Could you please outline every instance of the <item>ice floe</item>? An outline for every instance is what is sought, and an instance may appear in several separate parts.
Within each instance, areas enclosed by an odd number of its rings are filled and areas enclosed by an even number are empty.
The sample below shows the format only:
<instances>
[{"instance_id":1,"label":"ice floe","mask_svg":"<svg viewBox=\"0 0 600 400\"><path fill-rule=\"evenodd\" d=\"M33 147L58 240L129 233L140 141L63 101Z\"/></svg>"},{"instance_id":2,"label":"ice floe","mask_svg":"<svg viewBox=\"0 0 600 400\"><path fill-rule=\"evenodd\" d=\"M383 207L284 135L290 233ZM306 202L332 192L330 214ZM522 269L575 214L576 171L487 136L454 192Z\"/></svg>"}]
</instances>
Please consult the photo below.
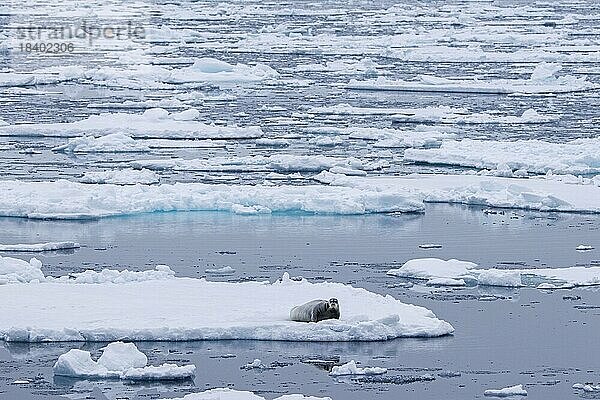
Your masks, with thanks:
<instances>
[{"instance_id":1,"label":"ice floe","mask_svg":"<svg viewBox=\"0 0 600 400\"><path fill-rule=\"evenodd\" d=\"M52 242L29 244L0 244L0 251L23 252L36 252L51 251L60 250L75 249L80 247L79 243L71 241L65 241L63 242Z\"/></svg>"},{"instance_id":2,"label":"ice floe","mask_svg":"<svg viewBox=\"0 0 600 400\"><path fill-rule=\"evenodd\" d=\"M248 391L239 391L228 388L218 388L216 389L212 389L204 392L185 395L186 396L180 398L160 399L163 400L266 400L265 398ZM298 394L288 394L276 398L273 400L333 400L329 397L320 397L306 396Z\"/></svg>"},{"instance_id":3,"label":"ice floe","mask_svg":"<svg viewBox=\"0 0 600 400\"><path fill-rule=\"evenodd\" d=\"M126 168L122 169L119 169L103 171L95 171L87 172L80 178L80 182L89 183L102 184L102 183L123 185L140 184L153 184L159 182L159 176L153 171L146 169L137 169Z\"/></svg>"},{"instance_id":4,"label":"ice floe","mask_svg":"<svg viewBox=\"0 0 600 400\"><path fill-rule=\"evenodd\" d=\"M146 168L155 170L217 171L224 172L259 171L298 172L318 172L335 167L342 167L354 170L371 170L378 169L382 164L364 162L354 157L336 157L321 155L276 154L269 156L260 155L252 156L222 157L214 157L206 159L185 159L181 158L159 159L147 159L134 161L129 164L135 168Z\"/></svg>"},{"instance_id":5,"label":"ice floe","mask_svg":"<svg viewBox=\"0 0 600 400\"><path fill-rule=\"evenodd\" d=\"M25 86L52 84L76 80L82 84L91 83L98 85L134 89L161 89L189 84L193 87L209 84L226 87L263 81L269 79L278 79L279 73L267 65L258 63L252 66L239 63L232 64L212 58L183 59L193 65L180 68L172 68L164 65L138 64L139 60L129 67L117 66L104 66L96 68L86 68L79 66L58 66L23 72L0 72L0 87Z\"/></svg>"},{"instance_id":6,"label":"ice floe","mask_svg":"<svg viewBox=\"0 0 600 400\"><path fill-rule=\"evenodd\" d=\"M351 359L351 361L342 365L338 366L334 366L329 374L331 376L337 376L360 375L379 375L383 374L387 372L387 368L377 367L358 367L355 361Z\"/></svg>"},{"instance_id":7,"label":"ice floe","mask_svg":"<svg viewBox=\"0 0 600 400\"><path fill-rule=\"evenodd\" d=\"M134 138L163 138L214 139L253 138L261 137L263 133L259 127L253 126L248 127L228 126L222 126L200 122L189 118L195 115L188 110L178 113L171 113L161 108L147 109L143 114L115 113L105 113L94 115L79 121L64 123L26 123L0 126L0 136L66 137L91 136L103 136L114 133L128 135Z\"/></svg>"},{"instance_id":8,"label":"ice floe","mask_svg":"<svg viewBox=\"0 0 600 400\"><path fill-rule=\"evenodd\" d=\"M498 269L494 268L482 269L475 263L453 259L445 260L434 258L410 259L399 268L388 270L387 274L391 276L423 280L427 280L427 284L445 285L447 279L450 286L455 286L457 280L461 280L466 284L470 283L488 286L513 287L529 286L541 289L550 289L571 288L577 286L589 286L600 285L600 267L579 267L524 269Z\"/></svg>"},{"instance_id":9,"label":"ice floe","mask_svg":"<svg viewBox=\"0 0 600 400\"><path fill-rule=\"evenodd\" d=\"M205 273L209 274L218 275L229 275L235 273L236 271L235 269L229 266L224 266L226 267L207 269L206 268Z\"/></svg>"},{"instance_id":10,"label":"ice floe","mask_svg":"<svg viewBox=\"0 0 600 400\"><path fill-rule=\"evenodd\" d=\"M581 244L582 245L578 245L576 248L577 251L590 251L594 249L594 247L589 245L585 245Z\"/></svg>"},{"instance_id":11,"label":"ice floe","mask_svg":"<svg viewBox=\"0 0 600 400\"><path fill-rule=\"evenodd\" d=\"M515 386L498 389L489 389L484 391L484 396L496 397L500 397L523 396L527 396L527 391L522 387L524 386L520 384Z\"/></svg>"},{"instance_id":12,"label":"ice floe","mask_svg":"<svg viewBox=\"0 0 600 400\"><path fill-rule=\"evenodd\" d=\"M501 94L518 93L531 94L564 93L583 91L597 88L599 86L589 81L584 77L580 78L571 75L556 77L555 74L560 70L560 66L543 63L537 66L529 79L496 79L484 80L469 78L445 78L428 75L422 75L415 81L391 80L381 76L375 79L360 81L354 79L347 85L349 89L406 91L433 92L478 93Z\"/></svg>"},{"instance_id":13,"label":"ice floe","mask_svg":"<svg viewBox=\"0 0 600 400\"><path fill-rule=\"evenodd\" d=\"M427 309L403 303L388 295L384 296L339 283L312 283L305 280L292 281L286 273L281 280L272 283L251 281L240 283L208 282L204 279L174 278L166 266L159 270L125 274L124 279L101 280L93 279L79 284L71 278L38 277L37 284L19 283L5 285L0 293L3 310L0 320L0 337L7 341L39 342L44 341L111 341L126 338L130 340L161 340L165 341L237 339L312 341L361 341L384 340L400 337L432 337L453 333L451 324L437 318ZM343 310L341 319L322 321L318 323L302 323L289 321L289 311L296 304L319 298L337 297ZM39 260L32 265L20 260L10 259L13 267L23 274L33 269L39 272ZM44 305L45 319L39 319L40 304ZM138 279L149 272L152 279ZM91 277L112 274L104 271ZM122 277L116 270L113 276Z\"/></svg>"},{"instance_id":14,"label":"ice floe","mask_svg":"<svg viewBox=\"0 0 600 400\"><path fill-rule=\"evenodd\" d=\"M409 149L404 154L404 159L408 161L435 164L455 165L479 168L502 169L506 166L513 171L521 170L536 173L546 173L550 171L560 174L583 174L600 173L600 139L596 138L574 139L565 143L553 143L537 140L497 141L465 139L460 141L446 140L441 143L441 147L433 149Z\"/></svg>"},{"instance_id":15,"label":"ice floe","mask_svg":"<svg viewBox=\"0 0 600 400\"><path fill-rule=\"evenodd\" d=\"M159 366L147 366L148 359L144 353L140 352L133 343L114 342L108 344L103 350L102 354L96 362L92 360L90 352L77 349L73 349L59 357L53 368L55 375L77 378L97 379L108 378L131 380L176 380L192 378L196 369L195 365L187 365L181 366L166 363Z\"/></svg>"},{"instance_id":16,"label":"ice floe","mask_svg":"<svg viewBox=\"0 0 600 400\"><path fill-rule=\"evenodd\" d=\"M389 190L410 195L425 202L448 203L459 203L492 207L526 209L545 211L587 212L600 213L600 188L594 184L573 184L571 180L563 181L545 177L524 179L468 175L445 175L413 174L405 176L353 177L323 171L312 179L335 186L350 187L377 190Z\"/></svg>"},{"instance_id":17,"label":"ice floe","mask_svg":"<svg viewBox=\"0 0 600 400\"><path fill-rule=\"evenodd\" d=\"M302 64L292 68L293 71L300 72L334 72L338 74L356 74L360 73L367 74L377 74L379 68L383 68L370 58L364 58L360 60L344 59L332 61L329 61L323 64Z\"/></svg>"},{"instance_id":18,"label":"ice floe","mask_svg":"<svg viewBox=\"0 0 600 400\"><path fill-rule=\"evenodd\" d=\"M98 138L91 136L86 136L70 139L67 144L55 147L51 150L59 152L86 153L117 152L143 152L148 151L151 149L141 142L135 140L131 137L122 133L112 133Z\"/></svg>"},{"instance_id":19,"label":"ice floe","mask_svg":"<svg viewBox=\"0 0 600 400\"><path fill-rule=\"evenodd\" d=\"M595 385L587 383L577 383L573 384L572 388L577 390L581 390L584 392L590 393L600 391L600 383L599 385Z\"/></svg>"}]
</instances>

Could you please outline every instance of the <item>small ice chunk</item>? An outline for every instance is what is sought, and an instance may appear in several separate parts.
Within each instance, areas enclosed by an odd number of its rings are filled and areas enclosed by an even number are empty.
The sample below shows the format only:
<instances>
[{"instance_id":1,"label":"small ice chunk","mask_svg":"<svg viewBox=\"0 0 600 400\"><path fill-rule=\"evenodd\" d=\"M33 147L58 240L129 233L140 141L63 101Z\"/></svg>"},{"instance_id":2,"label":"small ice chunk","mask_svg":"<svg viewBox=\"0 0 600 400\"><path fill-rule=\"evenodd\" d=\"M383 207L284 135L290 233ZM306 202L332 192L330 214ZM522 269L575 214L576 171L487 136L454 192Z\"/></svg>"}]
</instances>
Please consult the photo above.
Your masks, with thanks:
<instances>
[{"instance_id":1,"label":"small ice chunk","mask_svg":"<svg viewBox=\"0 0 600 400\"><path fill-rule=\"evenodd\" d=\"M229 266L224 266L226 267L211 269L207 269L206 268L205 273L217 275L226 275L235 273L236 271L235 269Z\"/></svg>"},{"instance_id":2,"label":"small ice chunk","mask_svg":"<svg viewBox=\"0 0 600 400\"><path fill-rule=\"evenodd\" d=\"M427 281L426 285L429 286L465 286L466 284L464 280L463 279L441 278L432 278Z\"/></svg>"},{"instance_id":3,"label":"small ice chunk","mask_svg":"<svg viewBox=\"0 0 600 400\"><path fill-rule=\"evenodd\" d=\"M493 269L488 270L481 270L477 279L479 285L495 286L508 287L522 287L521 274L519 271Z\"/></svg>"},{"instance_id":4,"label":"small ice chunk","mask_svg":"<svg viewBox=\"0 0 600 400\"><path fill-rule=\"evenodd\" d=\"M334 376L359 375L378 375L383 374L387 372L387 368L375 367L367 367L361 368L357 366L355 361L351 359L351 361L347 363L340 366L334 366L331 371L329 375Z\"/></svg>"},{"instance_id":5,"label":"small ice chunk","mask_svg":"<svg viewBox=\"0 0 600 400\"><path fill-rule=\"evenodd\" d=\"M248 370L255 369L267 369L271 368L267 366L259 359L256 359L251 362L240 367L242 369Z\"/></svg>"},{"instance_id":6,"label":"small ice chunk","mask_svg":"<svg viewBox=\"0 0 600 400\"><path fill-rule=\"evenodd\" d=\"M435 249L442 248L442 245L440 244L421 244L417 247L424 249Z\"/></svg>"},{"instance_id":7,"label":"small ice chunk","mask_svg":"<svg viewBox=\"0 0 600 400\"><path fill-rule=\"evenodd\" d=\"M594 247L590 245L587 245L581 244L575 248L577 249L575 250L580 251L590 251L594 249Z\"/></svg>"},{"instance_id":8,"label":"small ice chunk","mask_svg":"<svg viewBox=\"0 0 600 400\"><path fill-rule=\"evenodd\" d=\"M522 396L527 396L527 390L523 389L523 385L519 384L514 386L500 389L491 389L485 390L484 395L492 397L499 397Z\"/></svg>"}]
</instances>

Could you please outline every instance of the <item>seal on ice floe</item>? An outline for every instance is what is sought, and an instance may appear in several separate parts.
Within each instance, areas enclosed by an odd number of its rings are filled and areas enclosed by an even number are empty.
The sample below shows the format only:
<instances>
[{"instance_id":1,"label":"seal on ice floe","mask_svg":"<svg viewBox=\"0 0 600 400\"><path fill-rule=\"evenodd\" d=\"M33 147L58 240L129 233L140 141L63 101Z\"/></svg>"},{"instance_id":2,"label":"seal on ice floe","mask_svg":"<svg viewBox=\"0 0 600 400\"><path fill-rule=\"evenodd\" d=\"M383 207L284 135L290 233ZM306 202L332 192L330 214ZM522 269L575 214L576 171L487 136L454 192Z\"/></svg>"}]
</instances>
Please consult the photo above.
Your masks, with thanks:
<instances>
[{"instance_id":1,"label":"seal on ice floe","mask_svg":"<svg viewBox=\"0 0 600 400\"><path fill-rule=\"evenodd\" d=\"M339 319L340 315L339 307L339 303L336 298L332 298L329 300L314 300L298 306L293 307L290 313L290 318L292 321L303 322L317 322L328 319Z\"/></svg>"}]
</instances>

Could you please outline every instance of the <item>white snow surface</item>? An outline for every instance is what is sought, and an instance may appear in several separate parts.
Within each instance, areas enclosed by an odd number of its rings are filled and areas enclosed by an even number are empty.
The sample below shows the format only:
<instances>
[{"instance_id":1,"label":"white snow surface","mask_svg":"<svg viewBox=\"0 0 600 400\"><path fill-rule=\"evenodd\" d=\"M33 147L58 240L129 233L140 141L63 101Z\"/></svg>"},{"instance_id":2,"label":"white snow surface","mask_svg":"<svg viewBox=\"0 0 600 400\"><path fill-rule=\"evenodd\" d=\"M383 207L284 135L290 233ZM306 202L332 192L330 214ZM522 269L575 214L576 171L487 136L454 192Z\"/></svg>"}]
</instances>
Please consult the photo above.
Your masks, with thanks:
<instances>
[{"instance_id":1,"label":"white snow surface","mask_svg":"<svg viewBox=\"0 0 600 400\"><path fill-rule=\"evenodd\" d=\"M472 78L446 78L428 75L420 75L418 79L413 81L393 80L383 77L361 81L352 79L347 86L351 89L403 91L432 92L477 93L503 94L514 93L537 94L575 92L596 89L598 85L588 81L585 77L579 78L572 75L556 77L555 74L561 69L553 64L540 63L536 68L529 79L505 79L483 80Z\"/></svg>"},{"instance_id":2,"label":"white snow surface","mask_svg":"<svg viewBox=\"0 0 600 400\"><path fill-rule=\"evenodd\" d=\"M311 213L356 214L387 212L409 212L422 211L423 204L409 195L390 190L359 189L318 185L298 186L284 185L280 186L185 183L154 185L133 185L87 184L61 180L52 182L0 181L0 191L4 194L0 199L0 216L54 219L81 219L164 211L225 211L236 212L240 210L253 213L299 211Z\"/></svg>"},{"instance_id":3,"label":"white snow surface","mask_svg":"<svg viewBox=\"0 0 600 400\"><path fill-rule=\"evenodd\" d=\"M331 376L337 376L360 375L379 375L383 374L387 372L387 368L377 367L358 367L355 361L351 359L351 361L340 366L333 366L332 371L328 374Z\"/></svg>"},{"instance_id":4,"label":"white snow surface","mask_svg":"<svg viewBox=\"0 0 600 400\"><path fill-rule=\"evenodd\" d=\"M68 137L93 136L102 136L115 133L130 136L134 138L157 138L218 139L249 138L257 138L262 136L262 130L258 127L219 126L212 124L208 124L187 118L192 116L188 110L178 113L171 113L161 108L151 108L141 114L119 113L104 113L73 122L63 123L25 123L0 126L0 136Z\"/></svg>"},{"instance_id":5,"label":"white snow surface","mask_svg":"<svg viewBox=\"0 0 600 400\"><path fill-rule=\"evenodd\" d=\"M248 391L239 391L228 388L218 388L199 393L188 394L181 398L167 399L161 399L164 400L266 400L265 398ZM306 396L298 394L291 394L289 395L284 395L276 398L273 400L333 400L329 397L320 397Z\"/></svg>"},{"instance_id":6,"label":"white snow surface","mask_svg":"<svg viewBox=\"0 0 600 400\"><path fill-rule=\"evenodd\" d=\"M409 149L404 154L405 161L439 164L454 165L479 168L501 169L505 166L514 171L521 170L536 173L546 173L550 171L560 174L583 174L600 173L600 138L586 138L569 141L565 143L553 143L537 140L497 141L465 139L459 141L447 140L441 143L441 147L432 149Z\"/></svg>"},{"instance_id":7,"label":"white snow surface","mask_svg":"<svg viewBox=\"0 0 600 400\"><path fill-rule=\"evenodd\" d=\"M103 348L103 353L96 362L92 360L90 352L77 349L72 349L59 357L53 368L55 375L77 378L97 379L104 378L114 378L132 380L169 380L190 378L194 376L196 367L192 365L178 366L174 364L163 364L159 366L147 366L148 359L133 343L113 342Z\"/></svg>"},{"instance_id":8,"label":"white snow surface","mask_svg":"<svg viewBox=\"0 0 600 400\"><path fill-rule=\"evenodd\" d=\"M29 244L0 244L0 251L25 252L38 252L71 249L79 248L80 247L79 243L71 241L66 241L62 242L52 242Z\"/></svg>"},{"instance_id":9,"label":"white snow surface","mask_svg":"<svg viewBox=\"0 0 600 400\"><path fill-rule=\"evenodd\" d=\"M444 285L444 280L449 279L450 286L454 286L455 280L471 281L480 285L510 287L519 287L524 286L524 280L533 277L552 285L552 287L543 284L535 287L542 289L551 288L600 285L600 267L575 267L528 269L498 269L494 268L484 269L479 268L477 264L471 262L452 259L448 260L433 258L410 259L399 268L388 270L386 274L393 276L425 280L429 282L434 281L439 285Z\"/></svg>"},{"instance_id":10,"label":"white snow surface","mask_svg":"<svg viewBox=\"0 0 600 400\"><path fill-rule=\"evenodd\" d=\"M305 280L294 281L286 274L276 283L260 282L226 283L189 278L174 278L167 266L159 270L125 274L114 272L119 279L106 280L94 279L111 272L96 273L88 280L84 280L44 277L39 270L41 264L37 259L33 266L18 265L20 271L37 270L41 276L36 284L16 283L3 286L0 296L3 309L0 319L0 337L7 341L29 342L62 341L160 340L165 341L237 339L311 341L362 341L385 340L401 337L433 337L449 334L455 331L450 324L439 319L428 309L403 303L389 295L384 296L339 283L312 283ZM314 323L302 323L289 320L289 310L294 306L314 299L337 297L341 306L342 318ZM43 304L44 319L38 317ZM144 280L146 273L152 274Z\"/></svg>"},{"instance_id":11,"label":"white snow surface","mask_svg":"<svg viewBox=\"0 0 600 400\"><path fill-rule=\"evenodd\" d=\"M484 396L499 397L522 396L527 396L527 391L522 387L524 386L520 384L515 386L498 389L489 389L484 391Z\"/></svg>"}]
</instances>

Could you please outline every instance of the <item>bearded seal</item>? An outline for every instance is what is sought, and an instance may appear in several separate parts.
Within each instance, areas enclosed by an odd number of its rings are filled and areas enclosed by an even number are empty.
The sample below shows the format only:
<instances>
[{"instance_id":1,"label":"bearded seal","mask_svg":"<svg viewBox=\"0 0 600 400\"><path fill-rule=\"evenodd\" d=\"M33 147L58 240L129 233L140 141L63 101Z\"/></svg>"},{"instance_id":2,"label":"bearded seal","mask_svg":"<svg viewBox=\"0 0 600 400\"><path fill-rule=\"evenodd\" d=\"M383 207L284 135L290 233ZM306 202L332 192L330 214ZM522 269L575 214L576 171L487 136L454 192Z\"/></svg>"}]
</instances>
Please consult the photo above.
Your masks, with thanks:
<instances>
[{"instance_id":1,"label":"bearded seal","mask_svg":"<svg viewBox=\"0 0 600 400\"><path fill-rule=\"evenodd\" d=\"M340 319L339 301L335 298L331 298L330 300L314 300L298 306L293 307L290 313L290 318L292 321L303 322L317 322L328 319Z\"/></svg>"}]
</instances>

